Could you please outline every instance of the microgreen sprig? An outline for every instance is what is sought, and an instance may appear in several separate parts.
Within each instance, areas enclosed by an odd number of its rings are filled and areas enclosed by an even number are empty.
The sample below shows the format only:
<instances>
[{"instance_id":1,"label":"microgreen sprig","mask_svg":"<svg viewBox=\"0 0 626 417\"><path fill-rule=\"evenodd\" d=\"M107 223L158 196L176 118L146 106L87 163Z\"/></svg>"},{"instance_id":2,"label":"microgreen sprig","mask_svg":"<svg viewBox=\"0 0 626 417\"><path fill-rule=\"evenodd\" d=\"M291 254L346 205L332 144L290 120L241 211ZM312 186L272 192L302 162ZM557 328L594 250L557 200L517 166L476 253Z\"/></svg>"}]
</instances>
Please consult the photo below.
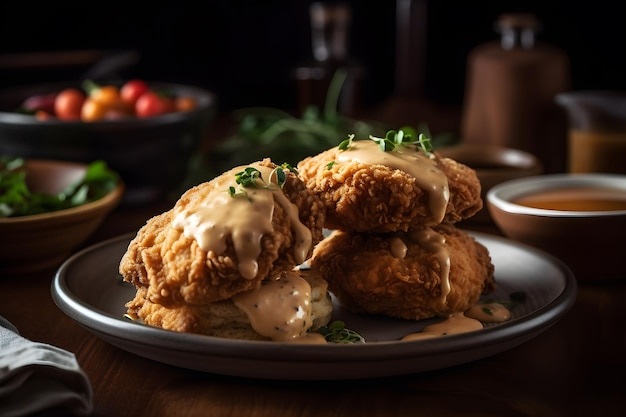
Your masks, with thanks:
<instances>
[{"instance_id":1,"label":"microgreen sprig","mask_svg":"<svg viewBox=\"0 0 626 417\"><path fill-rule=\"evenodd\" d=\"M365 339L361 335L356 332L352 330L347 329L343 321L336 320L326 326L321 327L318 332L323 335L327 342L336 343L364 343Z\"/></svg>"},{"instance_id":2,"label":"microgreen sprig","mask_svg":"<svg viewBox=\"0 0 626 417\"><path fill-rule=\"evenodd\" d=\"M339 143L338 148L340 150L345 150L349 148L352 144L353 140L354 140L355 136L354 134L349 134L347 139L346 139Z\"/></svg>"},{"instance_id":3,"label":"microgreen sprig","mask_svg":"<svg viewBox=\"0 0 626 417\"><path fill-rule=\"evenodd\" d=\"M247 197L247 193L244 188L273 189L275 185L282 188L286 182L287 176L286 171L297 173L297 170L287 163L285 163L275 168L269 175L270 182L266 183L260 171L253 167L247 167L242 171L235 173L235 183L240 186L238 190L235 186L230 186L228 190L230 196L233 197L243 196ZM271 178L276 177L276 184L271 183Z\"/></svg>"},{"instance_id":4,"label":"microgreen sprig","mask_svg":"<svg viewBox=\"0 0 626 417\"><path fill-rule=\"evenodd\" d=\"M422 133L417 134L413 129L404 128L397 130L388 130L384 138L378 137L371 135L368 137L373 141L377 142L380 148L384 152L388 152L400 147L408 147L415 144L418 151L421 149L425 154L430 155L433 150L431 139L427 137Z\"/></svg>"},{"instance_id":5,"label":"microgreen sprig","mask_svg":"<svg viewBox=\"0 0 626 417\"><path fill-rule=\"evenodd\" d=\"M430 138L422 133L418 133L413 129L409 127L405 127L398 130L390 130L386 132L385 137L378 137L373 135L369 135L369 139L373 140L378 144L381 151L385 152L389 152L401 147L407 147L415 145L417 150L422 150L428 157L434 149ZM340 150L347 150L352 144L355 137L355 134L349 134L348 138L339 143L338 148Z\"/></svg>"}]
</instances>

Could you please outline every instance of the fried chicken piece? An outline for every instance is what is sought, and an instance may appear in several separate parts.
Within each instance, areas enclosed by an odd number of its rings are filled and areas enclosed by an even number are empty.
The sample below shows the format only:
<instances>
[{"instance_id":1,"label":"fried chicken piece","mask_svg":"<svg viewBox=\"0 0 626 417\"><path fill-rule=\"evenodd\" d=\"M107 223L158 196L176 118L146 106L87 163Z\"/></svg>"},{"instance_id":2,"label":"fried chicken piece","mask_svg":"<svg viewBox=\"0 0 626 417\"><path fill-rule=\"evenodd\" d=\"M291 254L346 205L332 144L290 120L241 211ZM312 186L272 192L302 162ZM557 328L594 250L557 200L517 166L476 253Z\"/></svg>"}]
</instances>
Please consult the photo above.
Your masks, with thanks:
<instances>
[{"instance_id":1,"label":"fried chicken piece","mask_svg":"<svg viewBox=\"0 0 626 417\"><path fill-rule=\"evenodd\" d=\"M142 319L145 324L174 331L201 334L212 336L246 340L272 340L268 337L262 335L254 329L249 318L244 311L239 308L232 299L199 305L187 304L170 308L151 302L147 294L147 289L141 287L137 292L135 298L126 304L129 316L133 319ZM308 273L297 273L308 282L311 288L310 297L310 321L306 330L314 331L329 323L333 307L326 281L317 275L303 271Z\"/></svg>"},{"instance_id":2,"label":"fried chicken piece","mask_svg":"<svg viewBox=\"0 0 626 417\"><path fill-rule=\"evenodd\" d=\"M328 282L330 290L346 308L356 313L380 314L393 317L414 320L448 316L456 312L464 312L478 300L481 294L486 294L495 290L494 269L488 250L471 236L450 223L444 223L433 228L426 228L421 231L385 235L335 231L317 246L310 264ZM445 257L449 257L449 273L446 281ZM445 244L441 245L441 239L445 239Z\"/></svg>"},{"instance_id":3,"label":"fried chicken piece","mask_svg":"<svg viewBox=\"0 0 626 417\"><path fill-rule=\"evenodd\" d=\"M456 222L474 215L483 207L480 182L474 170L467 166L448 158L443 158L433 153L432 166L424 163L425 169L414 174L382 164L346 159L352 150L341 150L335 147L314 156L306 158L298 164L298 172L308 187L321 197L326 203L328 211L325 226L330 229L361 232L380 233L407 231L425 226L433 226L443 221ZM445 177L447 189L432 190L436 183L430 179L433 170L439 170ZM433 210L433 204L444 192L449 192L449 199L443 208L441 219ZM377 146L373 141L356 141L360 146L370 144ZM398 152L408 157L411 152L408 148ZM393 156L392 152L375 151L384 156ZM411 168L419 166L408 161L407 167ZM420 156L413 151L417 163Z\"/></svg>"},{"instance_id":4,"label":"fried chicken piece","mask_svg":"<svg viewBox=\"0 0 626 417\"><path fill-rule=\"evenodd\" d=\"M311 255L314 245L323 238L322 230L325 213L324 204L303 183L293 172L285 171L286 177L282 190L276 190L269 197L273 202L265 230L260 233L257 224L244 223L255 221L252 201L258 202L265 191L261 189L247 189L236 191L239 195L229 195L229 184L244 167L237 167L208 182L197 185L184 193L172 209L148 220L130 243L120 263L119 271L124 279L144 291L142 296L151 302L171 308L187 304L200 305L227 299L240 292L258 288L266 277L279 271L292 269L301 262L294 248L303 247L303 259ZM218 237L217 242L208 241L211 245L218 246L220 250L205 250L195 236L185 232L186 229L176 224L182 215L197 214L207 209L210 216L220 215L233 224L224 225L201 221L190 229L201 231L206 225L208 231ZM259 252L255 259L251 255L245 271L251 276L242 276L242 253L248 254L257 245ZM273 170L277 166L267 159L253 165L261 169ZM297 231L305 229L310 233L310 242L307 246ZM230 212L230 201L239 205L239 211ZM224 206L215 202L223 201ZM186 219L194 219L189 215Z\"/></svg>"}]
</instances>

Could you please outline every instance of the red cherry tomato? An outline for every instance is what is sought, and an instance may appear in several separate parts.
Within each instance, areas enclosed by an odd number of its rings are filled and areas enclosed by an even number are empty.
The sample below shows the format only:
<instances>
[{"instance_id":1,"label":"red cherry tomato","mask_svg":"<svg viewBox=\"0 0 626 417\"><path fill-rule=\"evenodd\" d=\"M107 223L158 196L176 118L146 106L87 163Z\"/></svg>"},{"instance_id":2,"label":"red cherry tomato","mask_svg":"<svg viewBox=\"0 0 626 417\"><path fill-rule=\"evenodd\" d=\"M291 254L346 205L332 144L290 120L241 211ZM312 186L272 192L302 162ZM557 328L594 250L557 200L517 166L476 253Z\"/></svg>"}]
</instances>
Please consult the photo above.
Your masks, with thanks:
<instances>
[{"instance_id":1,"label":"red cherry tomato","mask_svg":"<svg viewBox=\"0 0 626 417\"><path fill-rule=\"evenodd\" d=\"M81 115L81 109L86 97L85 93L76 88L68 88L61 91L56 97L54 107L55 114L58 119L65 120L79 120Z\"/></svg>"},{"instance_id":2,"label":"red cherry tomato","mask_svg":"<svg viewBox=\"0 0 626 417\"><path fill-rule=\"evenodd\" d=\"M135 107L136 116L142 118L160 115L173 111L173 104L171 100L152 91L147 91L138 98Z\"/></svg>"},{"instance_id":3,"label":"red cherry tomato","mask_svg":"<svg viewBox=\"0 0 626 417\"><path fill-rule=\"evenodd\" d=\"M129 105L134 106L139 97L143 94L148 91L149 88L147 83L145 81L138 79L128 80L120 89L120 94L121 100L125 103Z\"/></svg>"}]
</instances>

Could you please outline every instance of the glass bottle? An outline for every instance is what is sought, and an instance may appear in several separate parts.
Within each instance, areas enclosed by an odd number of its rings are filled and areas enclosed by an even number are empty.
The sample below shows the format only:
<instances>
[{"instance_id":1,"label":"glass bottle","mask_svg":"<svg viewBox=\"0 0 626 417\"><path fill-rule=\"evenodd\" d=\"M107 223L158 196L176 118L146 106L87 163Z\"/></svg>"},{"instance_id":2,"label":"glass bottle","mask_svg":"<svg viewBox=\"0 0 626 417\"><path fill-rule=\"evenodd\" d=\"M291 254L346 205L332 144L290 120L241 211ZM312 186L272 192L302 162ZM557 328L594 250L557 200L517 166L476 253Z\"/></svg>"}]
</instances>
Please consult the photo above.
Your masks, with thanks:
<instances>
[{"instance_id":1,"label":"glass bottle","mask_svg":"<svg viewBox=\"0 0 626 417\"><path fill-rule=\"evenodd\" d=\"M295 68L295 76L297 84L298 106L300 112L304 112L307 107L316 106L320 111L324 110L333 78L341 83L337 101L328 104L335 106L339 113L346 116L355 116L360 111L361 91L361 83L364 76L364 71L360 64L349 56L349 35L352 15L350 6L344 3L335 3L313 2L310 7L311 36L312 46L312 59Z\"/></svg>"}]
</instances>

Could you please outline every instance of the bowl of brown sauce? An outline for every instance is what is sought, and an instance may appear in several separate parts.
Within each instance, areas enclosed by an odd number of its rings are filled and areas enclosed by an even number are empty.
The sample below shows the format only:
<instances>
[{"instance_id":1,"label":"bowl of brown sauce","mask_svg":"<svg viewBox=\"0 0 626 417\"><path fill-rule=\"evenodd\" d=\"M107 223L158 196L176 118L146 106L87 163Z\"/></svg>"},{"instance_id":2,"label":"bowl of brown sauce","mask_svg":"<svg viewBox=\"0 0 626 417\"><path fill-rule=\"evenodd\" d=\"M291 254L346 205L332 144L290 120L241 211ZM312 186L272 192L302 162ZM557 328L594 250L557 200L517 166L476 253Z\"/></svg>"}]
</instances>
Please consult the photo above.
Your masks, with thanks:
<instances>
[{"instance_id":1,"label":"bowl of brown sauce","mask_svg":"<svg viewBox=\"0 0 626 417\"><path fill-rule=\"evenodd\" d=\"M545 251L560 259L568 265L579 281L613 280L626 277L626 271L622 266L622 259L626 252L626 175L614 174L589 173L585 174L549 174L516 179L500 183L489 190L486 197L488 210L495 224L505 236Z\"/></svg>"}]
</instances>

